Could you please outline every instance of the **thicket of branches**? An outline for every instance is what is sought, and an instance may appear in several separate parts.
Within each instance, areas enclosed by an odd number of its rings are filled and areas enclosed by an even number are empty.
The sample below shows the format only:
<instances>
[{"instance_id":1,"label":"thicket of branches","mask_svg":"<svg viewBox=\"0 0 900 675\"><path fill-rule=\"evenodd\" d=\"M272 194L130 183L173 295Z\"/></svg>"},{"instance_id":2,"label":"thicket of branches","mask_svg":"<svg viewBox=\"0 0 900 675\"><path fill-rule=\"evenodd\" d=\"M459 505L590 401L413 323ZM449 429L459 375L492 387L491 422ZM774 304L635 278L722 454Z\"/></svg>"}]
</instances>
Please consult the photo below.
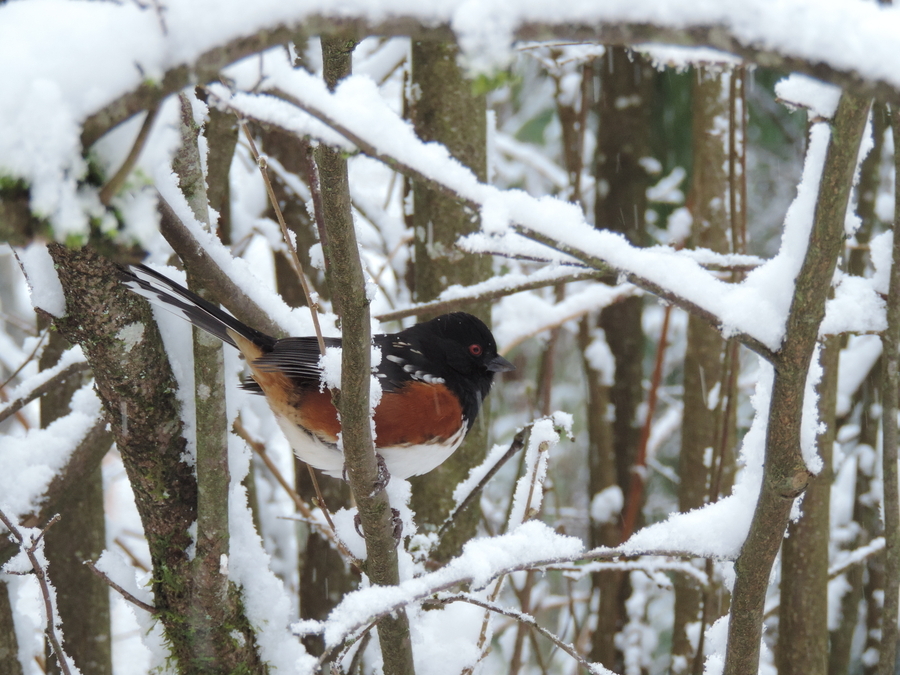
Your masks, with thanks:
<instances>
[{"instance_id":1,"label":"thicket of branches","mask_svg":"<svg viewBox=\"0 0 900 675\"><path fill-rule=\"evenodd\" d=\"M421 26L416 18L334 20L316 15L222 42L94 111L79 123L86 167L77 189L89 226L75 235L33 205L35 187L0 160L1 324L0 519L11 535L0 546L0 675L37 671L103 673L419 672L894 673L900 572L897 436L900 244L891 240L900 87L872 75L774 48L761 49L725 25L673 28L648 24L518 22L511 66L477 75L448 25ZM501 378L463 448L427 476L373 494L377 472L368 411L372 319L387 331L458 308L492 323L500 348L519 368ZM339 398L348 481L318 478L291 455L262 402L236 393L240 363L197 333L188 358L187 334L119 284L115 264L145 259L184 271L188 285L257 329L278 336L323 330L345 336ZM793 71L819 77L804 87L772 84ZM391 507L400 508L405 537L396 547ZM66 306L54 310L50 281L55 272ZM673 42L728 51L662 50ZM26 279L34 287L35 312L22 301ZM357 510L365 540L355 533L352 509Z\"/></svg>"}]
</instances>

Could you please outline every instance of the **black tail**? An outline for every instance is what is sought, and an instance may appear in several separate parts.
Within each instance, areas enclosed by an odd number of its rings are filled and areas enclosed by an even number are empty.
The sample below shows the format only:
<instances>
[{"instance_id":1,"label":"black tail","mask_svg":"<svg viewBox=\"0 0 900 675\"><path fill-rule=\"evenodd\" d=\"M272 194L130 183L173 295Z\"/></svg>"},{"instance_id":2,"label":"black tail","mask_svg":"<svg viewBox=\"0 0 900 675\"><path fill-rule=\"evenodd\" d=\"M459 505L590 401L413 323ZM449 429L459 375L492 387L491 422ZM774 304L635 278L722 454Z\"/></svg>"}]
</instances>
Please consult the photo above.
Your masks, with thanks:
<instances>
[{"instance_id":1,"label":"black tail","mask_svg":"<svg viewBox=\"0 0 900 675\"><path fill-rule=\"evenodd\" d=\"M169 311L181 317L193 325L207 332L234 347L238 347L227 331L231 330L256 344L265 351L269 351L276 341L274 338L249 327L221 309L163 275L144 265L132 265L122 269L122 282L133 291Z\"/></svg>"}]
</instances>

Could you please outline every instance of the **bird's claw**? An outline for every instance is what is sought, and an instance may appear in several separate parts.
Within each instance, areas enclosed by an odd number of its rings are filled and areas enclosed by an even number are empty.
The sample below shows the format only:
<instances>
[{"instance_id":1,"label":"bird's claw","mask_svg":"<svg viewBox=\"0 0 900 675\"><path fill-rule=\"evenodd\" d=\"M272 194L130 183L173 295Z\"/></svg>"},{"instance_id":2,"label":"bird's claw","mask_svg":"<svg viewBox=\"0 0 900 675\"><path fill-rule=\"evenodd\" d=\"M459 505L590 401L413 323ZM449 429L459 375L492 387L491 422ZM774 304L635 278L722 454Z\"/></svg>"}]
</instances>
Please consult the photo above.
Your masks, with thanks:
<instances>
[{"instance_id":1,"label":"bird's claw","mask_svg":"<svg viewBox=\"0 0 900 675\"><path fill-rule=\"evenodd\" d=\"M398 509L392 507L392 534L395 541L395 547L398 546L402 538L403 526L403 522ZM361 525L361 519L358 511L354 516L354 527L357 533L360 537L364 537Z\"/></svg>"}]
</instances>

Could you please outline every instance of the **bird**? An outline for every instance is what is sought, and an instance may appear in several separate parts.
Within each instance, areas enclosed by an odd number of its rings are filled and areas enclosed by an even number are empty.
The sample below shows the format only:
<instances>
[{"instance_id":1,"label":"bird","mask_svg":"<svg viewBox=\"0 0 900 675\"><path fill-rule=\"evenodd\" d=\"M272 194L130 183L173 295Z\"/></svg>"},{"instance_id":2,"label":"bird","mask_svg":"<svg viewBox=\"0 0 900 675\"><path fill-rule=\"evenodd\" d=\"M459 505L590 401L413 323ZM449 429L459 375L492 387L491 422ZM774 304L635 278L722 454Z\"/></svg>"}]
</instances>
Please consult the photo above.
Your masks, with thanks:
<instances>
[{"instance_id":1,"label":"bird","mask_svg":"<svg viewBox=\"0 0 900 675\"><path fill-rule=\"evenodd\" d=\"M483 402L491 388L495 374L515 370L515 366L499 354L492 332L480 319L463 311L445 314L394 333L373 335L373 344L381 349L382 359L373 370L382 388L382 396L374 411L375 448L390 476L404 479L430 472L451 456L473 426ZM142 264L120 267L123 285L239 350L249 366L250 377L241 388L265 396L276 420L298 458L329 476L345 476L344 459L339 445L340 421L329 390L324 387L318 341L315 336L276 338L252 328L162 274ZM341 347L341 337L324 337L326 347Z\"/></svg>"}]
</instances>

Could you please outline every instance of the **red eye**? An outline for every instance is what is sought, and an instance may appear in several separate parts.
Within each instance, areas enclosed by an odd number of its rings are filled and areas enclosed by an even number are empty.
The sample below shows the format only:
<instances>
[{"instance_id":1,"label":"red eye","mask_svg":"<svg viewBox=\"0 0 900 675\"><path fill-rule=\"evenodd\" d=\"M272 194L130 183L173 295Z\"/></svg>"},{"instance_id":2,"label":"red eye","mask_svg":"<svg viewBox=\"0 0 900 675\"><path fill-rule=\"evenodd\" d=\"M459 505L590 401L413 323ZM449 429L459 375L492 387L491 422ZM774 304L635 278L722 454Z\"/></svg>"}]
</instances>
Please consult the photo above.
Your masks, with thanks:
<instances>
[{"instance_id":1,"label":"red eye","mask_svg":"<svg viewBox=\"0 0 900 675\"><path fill-rule=\"evenodd\" d=\"M483 352L481 345L477 344L473 344L469 346L469 352L474 356L480 356Z\"/></svg>"}]
</instances>

